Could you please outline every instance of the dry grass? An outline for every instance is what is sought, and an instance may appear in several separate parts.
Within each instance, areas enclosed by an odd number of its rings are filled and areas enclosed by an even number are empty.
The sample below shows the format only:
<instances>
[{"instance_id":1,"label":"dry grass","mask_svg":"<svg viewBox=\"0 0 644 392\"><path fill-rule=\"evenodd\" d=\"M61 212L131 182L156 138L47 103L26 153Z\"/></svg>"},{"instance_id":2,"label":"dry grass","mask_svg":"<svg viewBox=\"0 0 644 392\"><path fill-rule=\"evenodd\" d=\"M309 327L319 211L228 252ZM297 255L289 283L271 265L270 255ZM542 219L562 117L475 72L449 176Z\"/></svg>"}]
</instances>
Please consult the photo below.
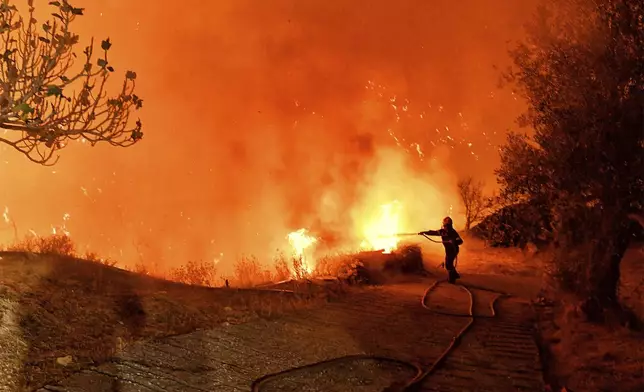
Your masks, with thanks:
<instances>
[{"instance_id":1,"label":"dry grass","mask_svg":"<svg viewBox=\"0 0 644 392\"><path fill-rule=\"evenodd\" d=\"M20 376L20 383L31 389L65 376L82 368L100 363L110 358L114 353L133 341L191 332L195 330L219 326L225 323L240 323L258 317L270 317L289 311L322 303L339 292L325 288L313 291L305 287L296 294L273 291L226 289L189 286L123 270L101 263L52 254L39 255L27 252L2 252L0 263L1 312L4 320L11 314L11 309L17 310L15 327L11 333L0 333L0 345L4 349L19 341L26 348L20 353L22 368L13 372ZM187 283L203 285L212 284L210 270L202 263L189 263L174 271L174 277ZM70 355L74 362L65 366L56 363L56 359ZM10 374L6 368L2 374Z\"/></svg>"},{"instance_id":2,"label":"dry grass","mask_svg":"<svg viewBox=\"0 0 644 392\"><path fill-rule=\"evenodd\" d=\"M565 387L568 392L601 392L605 391L638 392L642 390L644 375L644 334L616 325L607 326L588 323L582 317L574 300L560 297L551 308L545 307L539 310L539 327L542 345L544 350L543 354L547 361L547 378L555 390Z\"/></svg>"},{"instance_id":3,"label":"dry grass","mask_svg":"<svg viewBox=\"0 0 644 392\"><path fill-rule=\"evenodd\" d=\"M260 263L256 257L252 256L244 256L235 262L234 267L234 275L230 280L231 284L236 287L247 288L268 283L274 280L274 275L270 269Z\"/></svg>"},{"instance_id":4,"label":"dry grass","mask_svg":"<svg viewBox=\"0 0 644 392\"><path fill-rule=\"evenodd\" d=\"M348 279L358 274L357 270L362 264L354 255L342 254L329 255L317 261L312 271L308 272L302 259L298 257L287 258L284 254L279 254L273 261L273 270L258 261L256 257L243 257L234 264L234 275L230 279L231 284L236 287L251 287L261 285L266 285L272 282L281 282L289 280L303 280L313 278L331 277L343 279Z\"/></svg>"},{"instance_id":5,"label":"dry grass","mask_svg":"<svg viewBox=\"0 0 644 392\"><path fill-rule=\"evenodd\" d=\"M87 251L83 254L79 254L73 241L70 237L64 234L54 234L42 237L30 234L19 241L11 245L7 246L5 250L11 252L25 252L38 254L67 256L72 257L76 257L109 266L116 266L117 261L101 257L96 253L91 251Z\"/></svg>"},{"instance_id":6,"label":"dry grass","mask_svg":"<svg viewBox=\"0 0 644 392\"><path fill-rule=\"evenodd\" d=\"M545 258L547 254L542 252L538 252L534 249L521 250L517 248L495 248L487 246L484 241L472 237L466 236L464 245L461 249L458 259L458 270L465 273L474 274L507 275L512 276L541 277ZM442 261L442 245L435 245L430 248L433 254L435 259Z\"/></svg>"},{"instance_id":7,"label":"dry grass","mask_svg":"<svg viewBox=\"0 0 644 392\"><path fill-rule=\"evenodd\" d=\"M273 278L276 282L287 280L291 278L291 272L287 260L282 253L275 258L274 263L275 272Z\"/></svg>"},{"instance_id":8,"label":"dry grass","mask_svg":"<svg viewBox=\"0 0 644 392\"><path fill-rule=\"evenodd\" d=\"M308 271L301 257L286 257L283 253L279 253L272 262L272 266L263 265L255 256L243 256L234 263L234 271L231 277L219 276L216 263L201 261L189 261L184 264L166 271L148 264L141 260L131 267L125 269L139 274L191 285L212 287L223 286L227 280L231 287L248 288L292 279L299 280L318 277L335 277L348 278L357 274L357 269L362 263L353 255L341 254L331 255L319 260L312 271ZM97 254L89 251L84 254L79 254L71 238L63 234L55 234L50 236L40 237L29 235L22 240L8 247L7 251L75 257L113 267L118 265L116 261L102 258Z\"/></svg>"},{"instance_id":9,"label":"dry grass","mask_svg":"<svg viewBox=\"0 0 644 392\"><path fill-rule=\"evenodd\" d=\"M190 261L185 264L176 268L169 270L168 279L177 282L192 285L214 287L217 283L217 272L216 265L213 263L198 261L200 262Z\"/></svg>"},{"instance_id":10,"label":"dry grass","mask_svg":"<svg viewBox=\"0 0 644 392\"><path fill-rule=\"evenodd\" d=\"M69 236L62 234L52 234L52 235L41 237L33 235L28 235L22 240L8 246L6 250L12 252L27 252L43 254L54 254L66 256L76 256L76 247L72 240ZM91 261L97 261L98 259L95 254L91 254L95 260Z\"/></svg>"}]
</instances>

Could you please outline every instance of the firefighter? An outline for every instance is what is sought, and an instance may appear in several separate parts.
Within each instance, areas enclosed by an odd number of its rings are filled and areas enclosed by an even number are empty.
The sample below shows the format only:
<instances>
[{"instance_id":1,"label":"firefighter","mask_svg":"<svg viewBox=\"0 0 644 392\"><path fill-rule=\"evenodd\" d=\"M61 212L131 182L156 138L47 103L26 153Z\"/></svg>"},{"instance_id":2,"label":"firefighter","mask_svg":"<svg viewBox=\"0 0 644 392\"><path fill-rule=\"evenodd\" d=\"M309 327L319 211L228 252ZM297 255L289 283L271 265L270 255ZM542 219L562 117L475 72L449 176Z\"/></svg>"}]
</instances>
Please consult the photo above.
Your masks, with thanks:
<instances>
[{"instance_id":1,"label":"firefighter","mask_svg":"<svg viewBox=\"0 0 644 392\"><path fill-rule=\"evenodd\" d=\"M459 252L459 246L463 244L463 240L453 227L453 220L449 217L445 217L442 222L442 227L438 230L433 230L425 231L418 233L421 235L436 236L440 236L445 249L445 260L444 265L448 273L448 283L455 283L456 279L460 279L460 276L456 270L455 262Z\"/></svg>"}]
</instances>

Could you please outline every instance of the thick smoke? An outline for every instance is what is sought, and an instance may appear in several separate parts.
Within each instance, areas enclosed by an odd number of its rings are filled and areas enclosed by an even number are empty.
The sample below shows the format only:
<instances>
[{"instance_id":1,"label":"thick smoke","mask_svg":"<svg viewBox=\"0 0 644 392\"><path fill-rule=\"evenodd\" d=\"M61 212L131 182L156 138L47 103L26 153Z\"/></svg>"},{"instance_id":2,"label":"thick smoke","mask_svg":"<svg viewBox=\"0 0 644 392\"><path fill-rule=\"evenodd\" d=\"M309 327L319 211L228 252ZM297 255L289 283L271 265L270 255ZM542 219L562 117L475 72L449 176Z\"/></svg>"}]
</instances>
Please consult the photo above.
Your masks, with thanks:
<instances>
[{"instance_id":1,"label":"thick smoke","mask_svg":"<svg viewBox=\"0 0 644 392\"><path fill-rule=\"evenodd\" d=\"M156 1L99 0L87 4L86 14L77 24L83 39L110 37L114 43L111 59L120 74L131 68L139 73L139 93L144 99L145 140L133 148L70 146L54 168L37 167L15 152L2 148L1 199L22 236L32 229L41 235L64 223L77 243L129 264L142 260L167 267L193 259L223 259L227 265L240 254L254 254L263 259L286 247L285 234L304 226L326 238L328 243L360 239L363 222L381 204L397 198L405 208L405 229L420 230L437 223L451 209L458 216L459 202L453 189L457 177L468 173L491 182L497 149L520 107L508 91L498 90L499 69L507 65L507 40L517 38L530 11L527 3L500 1L368 1L187 1L163 7ZM1 233L5 243L14 239L10 224Z\"/></svg>"}]
</instances>

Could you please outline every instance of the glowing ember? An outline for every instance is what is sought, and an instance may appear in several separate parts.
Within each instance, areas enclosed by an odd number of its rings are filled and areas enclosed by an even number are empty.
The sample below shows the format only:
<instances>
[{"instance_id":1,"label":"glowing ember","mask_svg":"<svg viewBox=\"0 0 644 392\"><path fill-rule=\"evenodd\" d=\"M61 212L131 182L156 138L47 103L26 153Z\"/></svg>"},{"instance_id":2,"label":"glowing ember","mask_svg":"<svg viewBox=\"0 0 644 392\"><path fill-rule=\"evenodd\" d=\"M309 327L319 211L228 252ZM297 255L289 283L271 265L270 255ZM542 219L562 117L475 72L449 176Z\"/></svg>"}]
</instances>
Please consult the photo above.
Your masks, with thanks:
<instances>
[{"instance_id":1,"label":"glowing ember","mask_svg":"<svg viewBox=\"0 0 644 392\"><path fill-rule=\"evenodd\" d=\"M401 204L397 200L390 203L382 205L379 212L369 224L364 228L364 235L366 239L361 245L364 249L381 250L385 253L390 253L397 248L399 238L396 234L400 232L400 212L402 208Z\"/></svg>"},{"instance_id":2,"label":"glowing ember","mask_svg":"<svg viewBox=\"0 0 644 392\"><path fill-rule=\"evenodd\" d=\"M309 248L317 242L317 238L313 236L309 235L306 229L303 228L296 231L289 233L286 238L287 238L290 244L293 249L296 256L301 259L303 268L309 273L312 272L312 267L305 256L305 250Z\"/></svg>"},{"instance_id":3,"label":"glowing ember","mask_svg":"<svg viewBox=\"0 0 644 392\"><path fill-rule=\"evenodd\" d=\"M66 224L65 222L69 221L70 217L70 213L65 213L63 216L63 223L61 226L57 226L51 225L52 233L54 235L61 234L67 236L71 236L69 231L67 229Z\"/></svg>"}]
</instances>

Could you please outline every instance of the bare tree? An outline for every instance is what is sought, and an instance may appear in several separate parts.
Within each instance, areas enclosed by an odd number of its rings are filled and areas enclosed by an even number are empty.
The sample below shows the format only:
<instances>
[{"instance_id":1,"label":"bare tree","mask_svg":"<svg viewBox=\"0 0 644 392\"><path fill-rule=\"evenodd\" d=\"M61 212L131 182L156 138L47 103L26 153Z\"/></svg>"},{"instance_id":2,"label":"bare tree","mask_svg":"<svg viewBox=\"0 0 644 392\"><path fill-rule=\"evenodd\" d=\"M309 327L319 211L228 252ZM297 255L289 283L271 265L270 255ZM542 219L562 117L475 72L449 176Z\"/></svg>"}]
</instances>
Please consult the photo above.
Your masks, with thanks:
<instances>
[{"instance_id":1,"label":"bare tree","mask_svg":"<svg viewBox=\"0 0 644 392\"><path fill-rule=\"evenodd\" d=\"M34 0L27 0L28 11L25 19L10 0L3 0L0 4L0 43L3 47L0 56L0 126L5 132L0 138L0 143L5 143L22 153L32 161L44 165L55 164L58 158L55 153L73 140L84 140L93 145L98 142L106 142L114 146L128 147L142 138L142 126L140 120L130 121L132 111L142 108L142 100L134 93L136 73L127 70L120 92L110 97L106 91L107 82L114 69L107 58L111 44L109 38L101 42L101 54L95 57L93 40L83 51L81 64L75 63L78 56L75 50L79 41L79 36L70 30L71 23L79 16L83 15L83 9L74 7L66 0L48 2L54 11L50 20L40 24L35 18Z\"/></svg>"},{"instance_id":2,"label":"bare tree","mask_svg":"<svg viewBox=\"0 0 644 392\"><path fill-rule=\"evenodd\" d=\"M469 231L473 225L477 224L485 217L492 207L492 198L484 196L483 191L483 183L480 181L475 181L471 176L458 181L457 185L462 204L465 210L465 215L466 221L464 230Z\"/></svg>"}]
</instances>

